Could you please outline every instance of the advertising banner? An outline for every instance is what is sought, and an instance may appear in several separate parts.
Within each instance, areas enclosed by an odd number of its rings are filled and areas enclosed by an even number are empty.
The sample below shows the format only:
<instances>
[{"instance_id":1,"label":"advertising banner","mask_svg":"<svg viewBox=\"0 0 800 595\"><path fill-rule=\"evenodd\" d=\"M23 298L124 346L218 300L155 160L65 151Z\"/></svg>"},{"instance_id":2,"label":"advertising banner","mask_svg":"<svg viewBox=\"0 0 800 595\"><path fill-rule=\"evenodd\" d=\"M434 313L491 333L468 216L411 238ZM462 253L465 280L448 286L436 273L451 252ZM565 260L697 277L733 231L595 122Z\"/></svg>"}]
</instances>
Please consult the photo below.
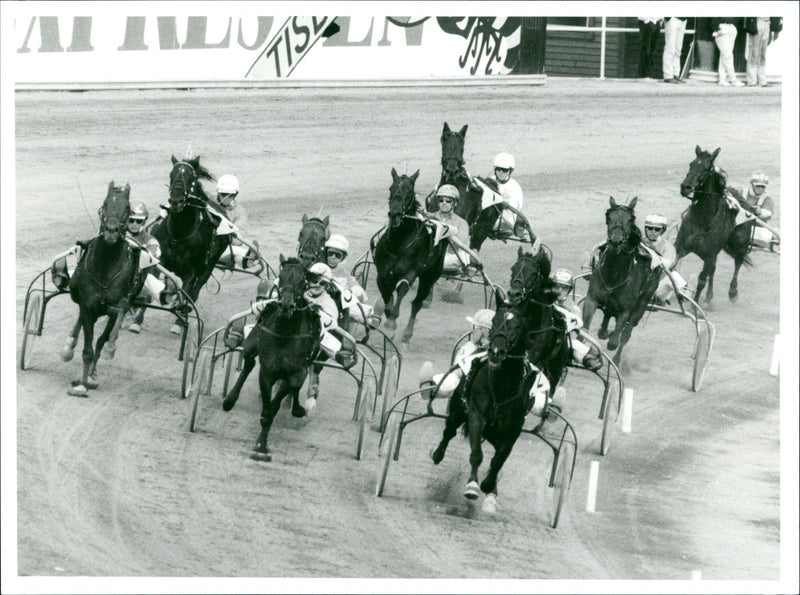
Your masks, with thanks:
<instances>
[{"instance_id":1,"label":"advertising banner","mask_svg":"<svg viewBox=\"0 0 800 595\"><path fill-rule=\"evenodd\" d=\"M518 60L520 17L338 16L263 15L275 4L250 2L203 3L167 2L3 2L6 19L11 11L14 21L14 81L19 84L181 81L337 80L383 78L468 77L514 73ZM283 10L292 4L279 4Z\"/></svg>"}]
</instances>

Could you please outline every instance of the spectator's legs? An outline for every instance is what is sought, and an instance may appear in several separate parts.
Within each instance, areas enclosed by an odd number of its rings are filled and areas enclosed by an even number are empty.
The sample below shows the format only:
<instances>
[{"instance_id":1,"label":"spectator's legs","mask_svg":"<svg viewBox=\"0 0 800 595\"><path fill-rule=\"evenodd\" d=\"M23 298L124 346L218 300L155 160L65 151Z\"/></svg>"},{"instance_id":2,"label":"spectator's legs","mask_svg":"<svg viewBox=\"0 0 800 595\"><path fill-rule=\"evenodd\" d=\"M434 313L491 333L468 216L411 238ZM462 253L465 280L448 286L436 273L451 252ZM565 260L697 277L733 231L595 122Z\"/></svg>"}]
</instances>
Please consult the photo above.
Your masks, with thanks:
<instances>
[{"instance_id":1,"label":"spectator's legs","mask_svg":"<svg viewBox=\"0 0 800 595\"><path fill-rule=\"evenodd\" d=\"M758 23L758 32L757 36L758 40L757 69L757 80L758 84L763 86L767 85L766 68L766 55L770 32L769 29L769 23L760 21Z\"/></svg>"},{"instance_id":2,"label":"spectator's legs","mask_svg":"<svg viewBox=\"0 0 800 595\"><path fill-rule=\"evenodd\" d=\"M715 38L717 46L720 52L720 56L718 70L720 84L733 83L737 81L734 65L733 56L733 49L737 33L735 26L728 24L722 24L720 27L722 33Z\"/></svg>"}]
</instances>

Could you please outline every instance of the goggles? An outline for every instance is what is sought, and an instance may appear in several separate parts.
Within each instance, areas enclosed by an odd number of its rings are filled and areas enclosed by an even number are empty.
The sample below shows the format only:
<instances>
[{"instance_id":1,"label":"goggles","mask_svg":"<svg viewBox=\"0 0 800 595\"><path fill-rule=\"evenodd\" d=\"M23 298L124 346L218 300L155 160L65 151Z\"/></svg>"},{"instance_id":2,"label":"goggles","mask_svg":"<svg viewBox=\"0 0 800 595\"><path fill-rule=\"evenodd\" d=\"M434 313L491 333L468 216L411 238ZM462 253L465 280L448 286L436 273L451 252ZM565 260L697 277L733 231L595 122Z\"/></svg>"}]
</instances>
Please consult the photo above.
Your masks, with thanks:
<instances>
[{"instance_id":1,"label":"goggles","mask_svg":"<svg viewBox=\"0 0 800 595\"><path fill-rule=\"evenodd\" d=\"M756 188L766 188L766 184L754 184L752 185Z\"/></svg>"},{"instance_id":2,"label":"goggles","mask_svg":"<svg viewBox=\"0 0 800 595\"><path fill-rule=\"evenodd\" d=\"M326 253L328 257L335 257L339 259L343 259L345 255L344 254L344 253L338 250L332 249L328 249Z\"/></svg>"},{"instance_id":3,"label":"goggles","mask_svg":"<svg viewBox=\"0 0 800 595\"><path fill-rule=\"evenodd\" d=\"M325 282L322 276L318 274L309 274L307 277L307 283L310 285L321 285L325 283Z\"/></svg>"},{"instance_id":4,"label":"goggles","mask_svg":"<svg viewBox=\"0 0 800 595\"><path fill-rule=\"evenodd\" d=\"M453 203L454 201L454 199L450 197L438 197L440 202L449 203Z\"/></svg>"},{"instance_id":5,"label":"goggles","mask_svg":"<svg viewBox=\"0 0 800 595\"><path fill-rule=\"evenodd\" d=\"M645 225L645 231L654 231L661 232L665 231L666 228L662 226L657 226Z\"/></svg>"},{"instance_id":6,"label":"goggles","mask_svg":"<svg viewBox=\"0 0 800 595\"><path fill-rule=\"evenodd\" d=\"M494 170L500 172L506 173L511 171L511 169L510 168L502 167L494 167Z\"/></svg>"},{"instance_id":7,"label":"goggles","mask_svg":"<svg viewBox=\"0 0 800 595\"><path fill-rule=\"evenodd\" d=\"M145 223L146 219L142 217L129 217L128 222L129 225L142 225Z\"/></svg>"}]
</instances>

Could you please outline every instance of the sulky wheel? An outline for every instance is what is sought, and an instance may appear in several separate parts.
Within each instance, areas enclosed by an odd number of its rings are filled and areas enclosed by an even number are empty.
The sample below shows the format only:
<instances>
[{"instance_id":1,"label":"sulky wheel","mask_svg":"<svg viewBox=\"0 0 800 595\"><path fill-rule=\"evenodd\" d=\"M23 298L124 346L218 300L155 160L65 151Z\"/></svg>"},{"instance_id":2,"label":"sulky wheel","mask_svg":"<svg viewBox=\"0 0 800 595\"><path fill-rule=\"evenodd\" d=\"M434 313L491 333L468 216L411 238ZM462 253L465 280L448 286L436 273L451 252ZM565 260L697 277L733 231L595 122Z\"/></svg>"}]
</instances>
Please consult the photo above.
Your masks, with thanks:
<instances>
[{"instance_id":1,"label":"sulky wheel","mask_svg":"<svg viewBox=\"0 0 800 595\"><path fill-rule=\"evenodd\" d=\"M239 350L235 351L231 351L224 356L225 371L222 394L223 400L227 395L228 389L232 372L241 370L242 356L242 351Z\"/></svg>"},{"instance_id":2,"label":"sulky wheel","mask_svg":"<svg viewBox=\"0 0 800 595\"><path fill-rule=\"evenodd\" d=\"M553 486L553 501L552 528L557 528L566 498L567 492L570 486L571 478L571 468L573 460L574 450L574 445L570 442L563 442L558 453L556 463L556 469Z\"/></svg>"},{"instance_id":3,"label":"sulky wheel","mask_svg":"<svg viewBox=\"0 0 800 595\"><path fill-rule=\"evenodd\" d=\"M385 418L389 406L393 404L397 393L398 373L398 359L396 354L392 354L387 360L384 372L383 385L382 390L383 400L380 421L381 419L381 430L383 430L386 421Z\"/></svg>"},{"instance_id":4,"label":"sulky wheel","mask_svg":"<svg viewBox=\"0 0 800 595\"><path fill-rule=\"evenodd\" d=\"M694 356L694 364L692 384L692 389L695 393L700 390L704 376L710 345L708 332L704 329L698 332Z\"/></svg>"},{"instance_id":5,"label":"sulky wheel","mask_svg":"<svg viewBox=\"0 0 800 595\"><path fill-rule=\"evenodd\" d=\"M613 401L609 390L605 391L608 393L605 399L605 404L603 416L603 425L601 437L600 453L603 457L608 453L610 446L616 417L613 406Z\"/></svg>"},{"instance_id":6,"label":"sulky wheel","mask_svg":"<svg viewBox=\"0 0 800 595\"><path fill-rule=\"evenodd\" d=\"M20 369L25 370L30 368L32 350L35 338L38 332L41 310L41 294L35 293L29 302L23 325L24 332L22 340L20 359Z\"/></svg>"},{"instance_id":7,"label":"sulky wheel","mask_svg":"<svg viewBox=\"0 0 800 595\"><path fill-rule=\"evenodd\" d=\"M381 454L382 462L380 475L376 487L376 496L381 497L383 494L389 467L393 454L395 443L399 429L399 417L395 416L387 423L387 427L383 439L381 447Z\"/></svg>"},{"instance_id":8,"label":"sulky wheel","mask_svg":"<svg viewBox=\"0 0 800 595\"><path fill-rule=\"evenodd\" d=\"M209 353L204 350L198 359L191 387L188 394L193 397L190 424L190 431L195 432L197 427L198 420L201 407L200 403L202 398L210 393L211 367L211 357Z\"/></svg>"},{"instance_id":9,"label":"sulky wheel","mask_svg":"<svg viewBox=\"0 0 800 595\"><path fill-rule=\"evenodd\" d=\"M186 331L183 356L183 369L181 393L181 398L185 398L188 396L187 391L195 372L195 362L199 339L197 321L193 319L189 319Z\"/></svg>"},{"instance_id":10,"label":"sulky wheel","mask_svg":"<svg viewBox=\"0 0 800 595\"><path fill-rule=\"evenodd\" d=\"M356 459L361 461L363 452L366 430L369 423L371 405L374 400L374 390L371 382L368 380L365 385L361 395L361 400L358 411L358 437L356 453Z\"/></svg>"}]
</instances>

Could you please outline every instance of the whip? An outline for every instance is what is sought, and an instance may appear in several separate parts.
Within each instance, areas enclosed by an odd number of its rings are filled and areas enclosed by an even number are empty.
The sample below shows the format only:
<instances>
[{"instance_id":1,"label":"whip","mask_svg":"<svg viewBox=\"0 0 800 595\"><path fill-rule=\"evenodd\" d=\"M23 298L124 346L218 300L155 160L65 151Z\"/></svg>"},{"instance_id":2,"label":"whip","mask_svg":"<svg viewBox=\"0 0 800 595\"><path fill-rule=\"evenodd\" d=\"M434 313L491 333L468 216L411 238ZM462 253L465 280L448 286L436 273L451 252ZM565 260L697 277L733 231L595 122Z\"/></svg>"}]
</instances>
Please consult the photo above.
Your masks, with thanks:
<instances>
[{"instance_id":1,"label":"whip","mask_svg":"<svg viewBox=\"0 0 800 595\"><path fill-rule=\"evenodd\" d=\"M86 213L92 225L97 233L97 228L94 223L84 199L80 185L79 179L76 173L76 181L78 188L80 197Z\"/></svg>"}]
</instances>

